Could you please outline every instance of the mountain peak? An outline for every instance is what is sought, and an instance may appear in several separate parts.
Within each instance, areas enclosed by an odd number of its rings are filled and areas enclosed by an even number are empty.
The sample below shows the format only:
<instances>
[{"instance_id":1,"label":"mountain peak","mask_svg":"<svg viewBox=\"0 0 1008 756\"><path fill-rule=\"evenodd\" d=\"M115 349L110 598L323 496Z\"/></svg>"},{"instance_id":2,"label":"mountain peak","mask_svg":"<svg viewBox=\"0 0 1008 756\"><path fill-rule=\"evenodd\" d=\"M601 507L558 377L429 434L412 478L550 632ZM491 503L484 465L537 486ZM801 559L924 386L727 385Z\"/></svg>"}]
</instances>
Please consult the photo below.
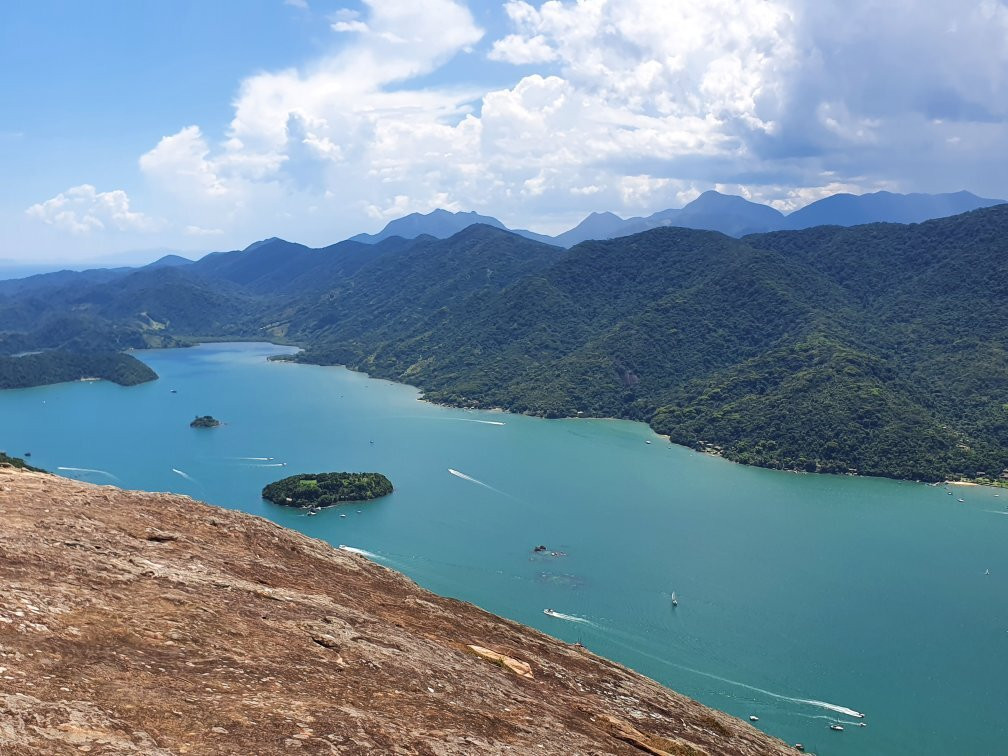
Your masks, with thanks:
<instances>
[{"instance_id":1,"label":"mountain peak","mask_svg":"<svg viewBox=\"0 0 1008 756\"><path fill-rule=\"evenodd\" d=\"M271 245L279 243L288 244L294 244L278 237L271 237L254 242L246 247L243 251L248 252L267 245Z\"/></svg>"},{"instance_id":2,"label":"mountain peak","mask_svg":"<svg viewBox=\"0 0 1008 756\"><path fill-rule=\"evenodd\" d=\"M415 212L391 221L377 234L361 234L351 237L352 241L374 244L392 236L400 236L406 239L412 239L425 234L438 238L447 238L469 226L478 223L504 229L505 225L495 218L481 215L473 211L451 211L438 208L425 214Z\"/></svg>"},{"instance_id":3,"label":"mountain peak","mask_svg":"<svg viewBox=\"0 0 1008 756\"><path fill-rule=\"evenodd\" d=\"M935 218L951 216L981 208L1001 204L1003 200L983 198L966 191L942 194L901 194L883 190L877 192L859 195L843 193L823 198L791 213L786 220L786 228L797 229L820 225L833 225L848 226L879 222L916 223Z\"/></svg>"}]
</instances>

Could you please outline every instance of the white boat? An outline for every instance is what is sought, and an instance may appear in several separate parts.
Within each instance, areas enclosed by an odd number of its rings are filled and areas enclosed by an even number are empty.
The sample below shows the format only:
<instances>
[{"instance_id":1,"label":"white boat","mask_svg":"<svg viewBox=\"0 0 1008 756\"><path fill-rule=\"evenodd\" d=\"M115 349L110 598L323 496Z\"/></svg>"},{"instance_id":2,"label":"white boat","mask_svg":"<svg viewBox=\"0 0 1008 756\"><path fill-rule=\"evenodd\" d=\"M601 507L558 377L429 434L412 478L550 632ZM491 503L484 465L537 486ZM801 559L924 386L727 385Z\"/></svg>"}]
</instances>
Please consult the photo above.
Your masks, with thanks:
<instances>
[{"instance_id":1,"label":"white boat","mask_svg":"<svg viewBox=\"0 0 1008 756\"><path fill-rule=\"evenodd\" d=\"M837 724L832 724L829 726L831 730L838 731L843 731L844 729L843 725Z\"/></svg>"},{"instance_id":2,"label":"white boat","mask_svg":"<svg viewBox=\"0 0 1008 756\"><path fill-rule=\"evenodd\" d=\"M552 616L556 616L558 614L552 609L548 608L543 610L546 615Z\"/></svg>"},{"instance_id":3,"label":"white boat","mask_svg":"<svg viewBox=\"0 0 1008 756\"><path fill-rule=\"evenodd\" d=\"M675 608L678 604L676 594L674 591L671 594L671 605Z\"/></svg>"},{"instance_id":4,"label":"white boat","mask_svg":"<svg viewBox=\"0 0 1008 756\"><path fill-rule=\"evenodd\" d=\"M755 722L759 721L759 717L755 715L750 715L749 718L750 721Z\"/></svg>"}]
</instances>

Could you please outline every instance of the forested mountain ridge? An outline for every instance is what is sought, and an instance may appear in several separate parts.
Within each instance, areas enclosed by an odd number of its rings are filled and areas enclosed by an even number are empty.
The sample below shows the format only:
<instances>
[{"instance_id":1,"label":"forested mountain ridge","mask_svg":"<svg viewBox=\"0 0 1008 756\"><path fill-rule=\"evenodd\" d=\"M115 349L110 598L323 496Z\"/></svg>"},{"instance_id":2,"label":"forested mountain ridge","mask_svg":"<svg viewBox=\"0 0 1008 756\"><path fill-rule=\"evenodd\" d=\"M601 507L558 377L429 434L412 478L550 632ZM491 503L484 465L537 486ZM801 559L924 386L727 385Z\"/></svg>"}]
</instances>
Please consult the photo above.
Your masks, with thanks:
<instances>
[{"instance_id":1,"label":"forested mountain ridge","mask_svg":"<svg viewBox=\"0 0 1008 756\"><path fill-rule=\"evenodd\" d=\"M349 326L322 334L303 321L301 334L312 346L302 360L340 363L421 386L430 400L473 406L494 406L546 416L616 416L646 421L681 444L711 449L744 463L829 472L856 472L904 478L997 477L1008 465L1008 378L1006 301L1008 210L1000 207L914 226L878 224L850 229L832 227L731 239L716 233L665 228L626 238L578 245L549 267L498 292L451 303L447 310L376 332Z\"/></svg>"},{"instance_id":2,"label":"forested mountain ridge","mask_svg":"<svg viewBox=\"0 0 1008 756\"><path fill-rule=\"evenodd\" d=\"M883 191L860 195L841 193L825 197L786 215L775 208L742 197L708 190L682 207L660 210L645 217L623 218L611 212L592 212L574 227L552 237L523 229L508 229L498 219L473 212L454 212L438 209L424 215L414 213L392 221L378 234L358 234L347 241L371 244L396 235L409 239L424 235L446 238L473 224L483 224L506 230L536 241L567 247L589 240L603 240L626 236L664 226L673 226L716 231L737 237L752 233L802 229L820 225L850 226L877 222L916 223L1000 204L1003 200L979 197L967 191L941 194L901 194Z\"/></svg>"},{"instance_id":3,"label":"forested mountain ridge","mask_svg":"<svg viewBox=\"0 0 1008 756\"><path fill-rule=\"evenodd\" d=\"M474 225L445 240L389 238L375 245L344 242L318 251L274 239L195 263L62 289L0 296L0 351L55 346L59 330L79 332L71 343L92 348L115 335L117 347L170 344L194 335L282 339L306 346L299 361L344 365L419 386L431 400L468 406L496 407L545 416L613 416L645 421L677 442L714 451L737 461L773 467L928 479L998 477L1008 464L1008 206L1003 205L915 225L877 224L848 228L822 227L733 238L716 232L666 227L607 241L584 242L568 250L536 242L495 227Z\"/></svg>"}]
</instances>

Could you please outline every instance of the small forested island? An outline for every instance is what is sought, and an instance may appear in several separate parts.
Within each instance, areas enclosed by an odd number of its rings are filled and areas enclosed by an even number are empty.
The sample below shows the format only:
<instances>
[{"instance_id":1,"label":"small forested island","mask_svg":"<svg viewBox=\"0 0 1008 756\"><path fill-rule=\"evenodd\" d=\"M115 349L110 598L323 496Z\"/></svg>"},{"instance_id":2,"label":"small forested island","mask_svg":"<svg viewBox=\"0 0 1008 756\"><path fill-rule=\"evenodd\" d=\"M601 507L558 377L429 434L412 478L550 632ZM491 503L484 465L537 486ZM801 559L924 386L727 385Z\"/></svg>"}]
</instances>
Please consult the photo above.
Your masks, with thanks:
<instances>
[{"instance_id":1,"label":"small forested island","mask_svg":"<svg viewBox=\"0 0 1008 756\"><path fill-rule=\"evenodd\" d=\"M372 500L392 493L393 486L389 479L380 473L370 472L364 473L331 472L325 473L294 475L267 485L262 492L262 498L277 504L303 508L331 506L343 502Z\"/></svg>"},{"instance_id":2,"label":"small forested island","mask_svg":"<svg viewBox=\"0 0 1008 756\"><path fill-rule=\"evenodd\" d=\"M0 356L0 389L25 388L86 379L96 379L107 380L122 386L130 386L158 379L158 375L148 366L131 355L118 352L107 352L83 354L63 351L44 351L20 356Z\"/></svg>"},{"instance_id":3,"label":"small forested island","mask_svg":"<svg viewBox=\"0 0 1008 756\"><path fill-rule=\"evenodd\" d=\"M205 415L203 416L197 416L194 420L190 422L190 427L197 428L214 428L220 426L222 422L210 415Z\"/></svg>"}]
</instances>

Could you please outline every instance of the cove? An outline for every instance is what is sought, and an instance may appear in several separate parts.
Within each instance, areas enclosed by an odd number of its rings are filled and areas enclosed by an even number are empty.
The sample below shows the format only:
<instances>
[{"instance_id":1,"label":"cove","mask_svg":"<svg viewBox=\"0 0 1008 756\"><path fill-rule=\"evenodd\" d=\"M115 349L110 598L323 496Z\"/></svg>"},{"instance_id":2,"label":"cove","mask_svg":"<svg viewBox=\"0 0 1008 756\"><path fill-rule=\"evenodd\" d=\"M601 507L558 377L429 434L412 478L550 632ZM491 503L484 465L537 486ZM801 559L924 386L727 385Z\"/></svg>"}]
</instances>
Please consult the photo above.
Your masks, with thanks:
<instances>
[{"instance_id":1,"label":"cove","mask_svg":"<svg viewBox=\"0 0 1008 756\"><path fill-rule=\"evenodd\" d=\"M263 516L312 536L365 552L437 593L461 598L626 664L691 697L745 719L756 714L759 728L821 754L927 754L1003 752L1008 697L1008 490L934 487L888 480L794 474L748 468L671 445L642 424L604 420L552 420L443 408L419 401L417 390L337 368L266 362L285 347L243 343L137 353L162 378L130 389L103 383L78 383L0 392L0 447L15 456L31 450L31 464L90 482L180 493ZM396 486L393 495L365 504L339 507L311 517L260 500L262 486L283 476L322 470L371 470L385 473ZM218 429L191 429L189 421L208 413L224 422ZM829 731L831 721L844 723L844 732Z\"/></svg>"}]
</instances>

